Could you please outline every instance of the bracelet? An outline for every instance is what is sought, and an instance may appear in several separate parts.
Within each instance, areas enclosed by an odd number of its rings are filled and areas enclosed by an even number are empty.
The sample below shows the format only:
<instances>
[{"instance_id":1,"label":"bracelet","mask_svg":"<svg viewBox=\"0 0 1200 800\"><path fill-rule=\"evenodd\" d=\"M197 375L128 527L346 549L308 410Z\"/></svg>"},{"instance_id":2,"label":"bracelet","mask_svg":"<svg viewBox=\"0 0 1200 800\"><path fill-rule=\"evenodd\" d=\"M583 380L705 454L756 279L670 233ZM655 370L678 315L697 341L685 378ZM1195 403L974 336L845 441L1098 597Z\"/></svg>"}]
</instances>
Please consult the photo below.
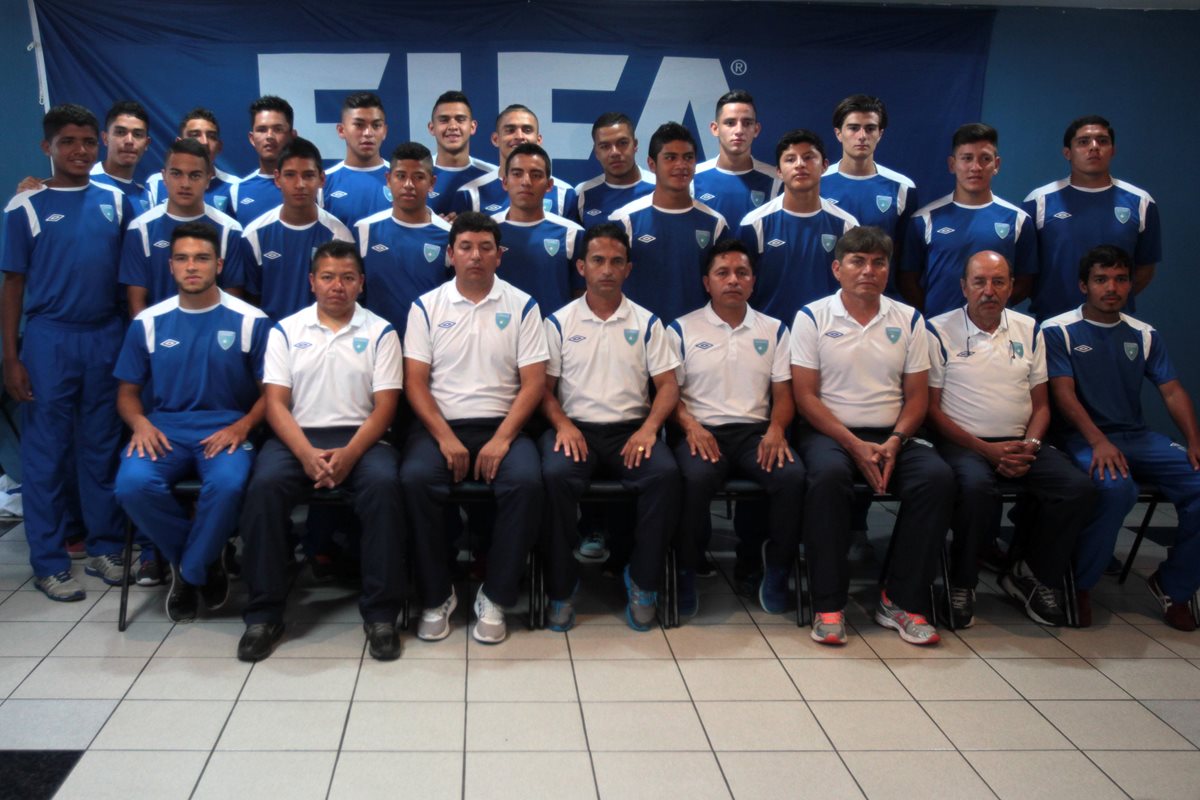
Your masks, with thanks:
<instances>
[{"instance_id":1,"label":"bracelet","mask_svg":"<svg viewBox=\"0 0 1200 800\"><path fill-rule=\"evenodd\" d=\"M894 430L890 433L888 438L895 437L899 439L902 447L908 443L912 437L898 430Z\"/></svg>"},{"instance_id":2,"label":"bracelet","mask_svg":"<svg viewBox=\"0 0 1200 800\"><path fill-rule=\"evenodd\" d=\"M1033 437L1023 440L1023 444L1032 444L1036 446L1035 453L1038 452L1042 449L1043 444L1041 440Z\"/></svg>"}]
</instances>

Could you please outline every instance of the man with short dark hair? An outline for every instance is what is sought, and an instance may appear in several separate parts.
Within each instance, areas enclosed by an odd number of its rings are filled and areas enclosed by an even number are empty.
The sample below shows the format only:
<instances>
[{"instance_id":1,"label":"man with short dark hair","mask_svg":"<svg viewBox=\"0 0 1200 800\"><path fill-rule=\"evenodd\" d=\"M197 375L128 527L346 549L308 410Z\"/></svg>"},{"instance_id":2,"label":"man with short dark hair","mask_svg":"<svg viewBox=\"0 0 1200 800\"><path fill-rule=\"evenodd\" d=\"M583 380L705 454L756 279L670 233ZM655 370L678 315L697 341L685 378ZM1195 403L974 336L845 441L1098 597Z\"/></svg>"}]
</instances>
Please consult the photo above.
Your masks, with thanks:
<instances>
[{"instance_id":1,"label":"man with short dark hair","mask_svg":"<svg viewBox=\"0 0 1200 800\"><path fill-rule=\"evenodd\" d=\"M634 134L635 128L633 121L622 112L607 112L596 119L592 127L593 154L602 167L602 174L575 186L577 200L570 217L581 224L585 229L606 222L615 210L630 202L653 192L654 182L643 177L637 161L638 142Z\"/></svg>"},{"instance_id":2,"label":"man with short dark hair","mask_svg":"<svg viewBox=\"0 0 1200 800\"><path fill-rule=\"evenodd\" d=\"M194 139L207 148L212 166L212 174L204 194L206 203L236 219L235 207L230 198L232 185L240 180L236 176L222 170L216 162L223 149L219 123L214 113L209 108L197 107L186 112L179 124L177 139ZM148 177L146 188L151 206L166 202L167 198L162 188L162 174L157 172Z\"/></svg>"},{"instance_id":3,"label":"man with short dark hair","mask_svg":"<svg viewBox=\"0 0 1200 800\"><path fill-rule=\"evenodd\" d=\"M258 169L240 179L231 189L231 200L234 216L240 219L244 227L261 215L277 207L281 199L280 188L276 182L275 177L281 152L297 135L293 127L294 113L290 104L282 98L267 94L254 101L249 108L250 127L248 138L258 157Z\"/></svg>"},{"instance_id":4,"label":"man with short dark hair","mask_svg":"<svg viewBox=\"0 0 1200 800\"><path fill-rule=\"evenodd\" d=\"M731 90L717 100L714 118L709 127L711 134L718 139L719 155L695 166L694 196L724 217L733 226L749 213L771 200L779 193L782 185L777 172L770 165L753 158L752 145L761 130L753 97L746 90Z\"/></svg>"},{"instance_id":5,"label":"man with short dark hair","mask_svg":"<svg viewBox=\"0 0 1200 800\"><path fill-rule=\"evenodd\" d=\"M434 163L434 189L430 189L428 206L437 215L449 214L457 191L465 184L496 170L496 165L470 156L470 140L477 130L477 126L468 97L462 91L450 90L441 94L434 103L428 127L429 131L436 141L436 157Z\"/></svg>"},{"instance_id":6,"label":"man with short dark hair","mask_svg":"<svg viewBox=\"0 0 1200 800\"><path fill-rule=\"evenodd\" d=\"M392 200L387 185L388 164L381 155L381 147L388 133L384 108L381 100L375 93L355 93L347 96L343 102L341 119L337 126L338 134L346 143L345 159L327 169L324 190L324 208L349 228L361 220L379 211L389 208Z\"/></svg>"}]
</instances>

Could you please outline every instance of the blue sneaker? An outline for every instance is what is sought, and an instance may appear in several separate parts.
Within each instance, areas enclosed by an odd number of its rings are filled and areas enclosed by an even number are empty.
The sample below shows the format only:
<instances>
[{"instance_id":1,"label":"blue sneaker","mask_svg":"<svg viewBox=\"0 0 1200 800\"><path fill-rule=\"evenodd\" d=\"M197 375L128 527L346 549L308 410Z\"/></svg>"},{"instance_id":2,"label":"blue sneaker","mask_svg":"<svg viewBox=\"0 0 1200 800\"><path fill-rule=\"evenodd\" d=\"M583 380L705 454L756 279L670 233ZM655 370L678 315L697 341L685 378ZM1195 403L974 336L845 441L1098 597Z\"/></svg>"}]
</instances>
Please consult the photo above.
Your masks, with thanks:
<instances>
[{"instance_id":1,"label":"blue sneaker","mask_svg":"<svg viewBox=\"0 0 1200 800\"><path fill-rule=\"evenodd\" d=\"M608 558L609 552L606 546L606 540L603 532L593 532L585 537L580 543L577 551L579 558L588 561L600 561Z\"/></svg>"},{"instance_id":2,"label":"blue sneaker","mask_svg":"<svg viewBox=\"0 0 1200 800\"><path fill-rule=\"evenodd\" d=\"M622 575L627 592L628 601L626 611L627 624L634 630L641 632L648 631L655 620L657 592L641 590L632 580L627 565Z\"/></svg>"},{"instance_id":3,"label":"blue sneaker","mask_svg":"<svg viewBox=\"0 0 1200 800\"><path fill-rule=\"evenodd\" d=\"M690 619L698 614L699 602L696 586L697 571L687 569L678 569L677 577L678 611L680 619Z\"/></svg>"},{"instance_id":4,"label":"blue sneaker","mask_svg":"<svg viewBox=\"0 0 1200 800\"><path fill-rule=\"evenodd\" d=\"M566 600L550 600L547 612L547 628L552 631L559 632L564 632L569 630L574 626L576 618L575 611L575 601L579 586L578 581L569 596Z\"/></svg>"},{"instance_id":5,"label":"blue sneaker","mask_svg":"<svg viewBox=\"0 0 1200 800\"><path fill-rule=\"evenodd\" d=\"M789 595L788 583L789 577L789 570L785 567L775 567L768 564L766 554L768 542L764 541L762 545L763 573L762 579L759 585L758 598L763 611L769 614L782 614L787 610Z\"/></svg>"}]
</instances>

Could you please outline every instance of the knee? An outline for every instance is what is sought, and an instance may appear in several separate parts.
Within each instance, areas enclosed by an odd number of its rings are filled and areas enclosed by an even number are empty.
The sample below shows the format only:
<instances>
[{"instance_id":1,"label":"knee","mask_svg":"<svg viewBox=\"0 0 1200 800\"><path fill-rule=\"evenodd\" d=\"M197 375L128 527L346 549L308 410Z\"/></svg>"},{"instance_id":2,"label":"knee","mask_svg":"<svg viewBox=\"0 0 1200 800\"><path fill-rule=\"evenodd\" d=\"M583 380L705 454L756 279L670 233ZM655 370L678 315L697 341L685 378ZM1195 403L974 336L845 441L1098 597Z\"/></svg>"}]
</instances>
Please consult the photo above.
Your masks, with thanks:
<instances>
[{"instance_id":1,"label":"knee","mask_svg":"<svg viewBox=\"0 0 1200 800\"><path fill-rule=\"evenodd\" d=\"M228 499L235 501L242 496L247 484L248 470L238 469L224 469L212 471L204 477L202 484L202 493Z\"/></svg>"},{"instance_id":2,"label":"knee","mask_svg":"<svg viewBox=\"0 0 1200 800\"><path fill-rule=\"evenodd\" d=\"M541 465L542 479L547 487L551 486L560 487L566 485L572 478L575 462L561 453L552 452L544 455Z\"/></svg>"},{"instance_id":3,"label":"knee","mask_svg":"<svg viewBox=\"0 0 1200 800\"><path fill-rule=\"evenodd\" d=\"M854 477L850 466L846 464L827 463L808 468L805 483L807 491L827 492L832 491L852 491Z\"/></svg>"},{"instance_id":4,"label":"knee","mask_svg":"<svg viewBox=\"0 0 1200 800\"><path fill-rule=\"evenodd\" d=\"M157 493L164 493L167 489L165 483L161 481L148 460L136 458L127 458L122 460L121 464L114 481L114 492L118 501L123 505L130 501L134 501L157 489Z\"/></svg>"},{"instance_id":5,"label":"knee","mask_svg":"<svg viewBox=\"0 0 1200 800\"><path fill-rule=\"evenodd\" d=\"M1092 486L1095 491L1096 502L1111 507L1124 505L1131 508L1137 501L1139 490L1139 484L1130 477L1102 478L1098 476L1092 478Z\"/></svg>"}]
</instances>

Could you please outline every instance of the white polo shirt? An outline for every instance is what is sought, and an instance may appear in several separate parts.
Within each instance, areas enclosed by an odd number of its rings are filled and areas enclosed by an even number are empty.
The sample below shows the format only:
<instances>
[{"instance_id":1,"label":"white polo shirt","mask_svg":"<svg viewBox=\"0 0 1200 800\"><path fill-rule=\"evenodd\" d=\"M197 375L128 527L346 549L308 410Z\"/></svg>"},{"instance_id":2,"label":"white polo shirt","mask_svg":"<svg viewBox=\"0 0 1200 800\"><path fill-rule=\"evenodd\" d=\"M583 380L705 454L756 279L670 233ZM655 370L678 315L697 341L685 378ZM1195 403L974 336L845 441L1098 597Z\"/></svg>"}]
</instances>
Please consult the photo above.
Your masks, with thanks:
<instances>
[{"instance_id":1,"label":"white polo shirt","mask_svg":"<svg viewBox=\"0 0 1200 800\"><path fill-rule=\"evenodd\" d=\"M558 393L564 412L571 420L593 423L615 423L645 419L650 409L649 378L677 368L680 362L670 347L661 322L657 316L625 297L612 316L602 321L588 306L585 294L550 315L544 323L549 350L548 375L559 378Z\"/></svg>"},{"instance_id":2,"label":"white polo shirt","mask_svg":"<svg viewBox=\"0 0 1200 800\"><path fill-rule=\"evenodd\" d=\"M770 417L771 383L791 381L788 327L780 321L747 307L745 319L734 329L717 316L710 303L670 323L668 334L673 350L681 356L682 364L676 372L683 400L688 410L702 425L711 426L739 423L768 422Z\"/></svg>"},{"instance_id":3,"label":"white polo shirt","mask_svg":"<svg viewBox=\"0 0 1200 800\"><path fill-rule=\"evenodd\" d=\"M373 394L378 391L403 388L401 343L392 325L382 318L356 304L350 323L335 332L319 323L316 303L276 323L270 332L264 365L264 382L292 389L292 415L301 428L359 427L375 408Z\"/></svg>"},{"instance_id":4,"label":"white polo shirt","mask_svg":"<svg viewBox=\"0 0 1200 800\"><path fill-rule=\"evenodd\" d=\"M520 388L519 368L548 360L548 354L541 316L536 303L529 295L497 277L490 293L477 304L463 297L452 280L420 296L413 304L408 317L405 339L405 357L430 364L430 390L446 420L503 418L507 415Z\"/></svg>"},{"instance_id":5,"label":"white polo shirt","mask_svg":"<svg viewBox=\"0 0 1200 800\"><path fill-rule=\"evenodd\" d=\"M979 437L1024 437L1032 410L1031 389L1048 381L1045 351L1042 335L1033 317L1010 310L1004 311L996 331L988 333L978 328L968 315L965 306L937 316L929 321L930 387L942 389L941 409L956 423L971 435Z\"/></svg>"},{"instance_id":6,"label":"white polo shirt","mask_svg":"<svg viewBox=\"0 0 1200 800\"><path fill-rule=\"evenodd\" d=\"M792 327L791 348L791 365L820 370L820 399L836 418L849 428L890 428L896 423L903 403L902 378L904 374L923 372L929 369L927 333L920 313L911 306L881 296L879 313L863 327L846 312L840 291L803 307L797 313Z\"/></svg>"}]
</instances>

